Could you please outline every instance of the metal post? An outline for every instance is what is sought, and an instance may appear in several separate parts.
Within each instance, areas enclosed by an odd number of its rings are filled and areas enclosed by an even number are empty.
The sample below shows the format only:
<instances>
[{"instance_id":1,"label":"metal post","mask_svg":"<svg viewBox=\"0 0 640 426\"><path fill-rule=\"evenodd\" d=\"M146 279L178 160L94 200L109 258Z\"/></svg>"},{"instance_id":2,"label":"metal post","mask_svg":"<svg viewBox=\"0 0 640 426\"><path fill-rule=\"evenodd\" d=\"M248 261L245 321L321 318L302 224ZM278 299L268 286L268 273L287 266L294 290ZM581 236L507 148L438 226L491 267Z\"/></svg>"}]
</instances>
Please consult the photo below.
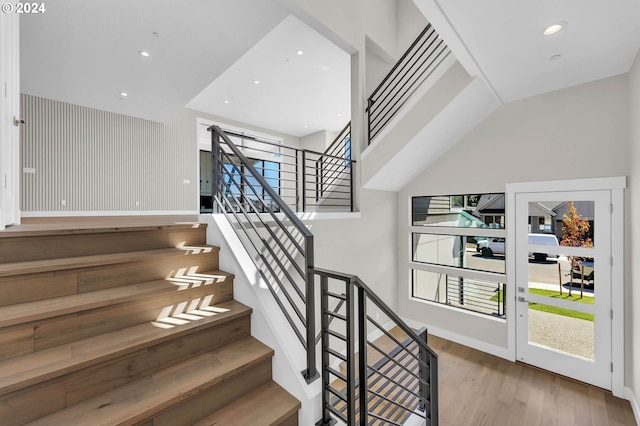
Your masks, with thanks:
<instances>
[{"instance_id":1,"label":"metal post","mask_svg":"<svg viewBox=\"0 0 640 426\"><path fill-rule=\"evenodd\" d=\"M314 261L313 236L305 237L305 265L306 287L306 334L307 368L303 373L307 382L310 383L319 377L316 364L315 329L315 300L314 283L315 275L313 271Z\"/></svg>"},{"instance_id":2,"label":"metal post","mask_svg":"<svg viewBox=\"0 0 640 426\"><path fill-rule=\"evenodd\" d=\"M429 383L429 392L430 414L430 426L438 426L439 420L439 411L438 407L439 403L438 396L438 360L436 356L429 354L429 377L430 375ZM426 341L426 334L425 336L425 343Z\"/></svg>"},{"instance_id":3,"label":"metal post","mask_svg":"<svg viewBox=\"0 0 640 426\"><path fill-rule=\"evenodd\" d=\"M217 198L221 200L222 194L220 194L221 182L221 174L219 170L220 165L219 162L220 136L215 129L210 129L212 136L211 150L212 160L211 180L212 184L212 213L221 213L221 207L214 200Z\"/></svg>"},{"instance_id":4,"label":"metal post","mask_svg":"<svg viewBox=\"0 0 640 426\"><path fill-rule=\"evenodd\" d=\"M300 170L299 163L299 158L298 151L296 151L295 160L295 167L296 173L295 171L296 176L295 183L295 192L296 196L295 198L296 208L296 212L300 212L299 201L300 196L299 191Z\"/></svg>"},{"instance_id":5,"label":"metal post","mask_svg":"<svg viewBox=\"0 0 640 426\"><path fill-rule=\"evenodd\" d=\"M373 106L374 102L371 98L367 98L367 110L366 108L367 115L367 145L371 145L371 107Z\"/></svg>"},{"instance_id":6,"label":"metal post","mask_svg":"<svg viewBox=\"0 0 640 426\"><path fill-rule=\"evenodd\" d=\"M419 408L422 412L426 410L426 404L425 402L428 398L428 368L429 361L428 360L428 355L421 345L419 345L419 351L418 355L419 361L418 376L419 374L419 394L422 399L420 400L419 404ZM426 329L419 333L418 335L425 344L427 343L427 331Z\"/></svg>"},{"instance_id":7,"label":"metal post","mask_svg":"<svg viewBox=\"0 0 640 426\"><path fill-rule=\"evenodd\" d=\"M330 360L328 351L329 347L329 340L327 332L329 326L328 315L325 313L329 311L328 293L328 277L323 275L321 278L321 333L322 337L321 342L322 350L321 354L322 360L322 419L315 424L318 426L332 425L331 413L328 407L329 405L329 393L327 390L330 384L330 376L325 367L329 365Z\"/></svg>"},{"instance_id":8,"label":"metal post","mask_svg":"<svg viewBox=\"0 0 640 426\"><path fill-rule=\"evenodd\" d=\"M354 172L354 163L350 161L350 165L349 169L350 175L350 211L353 212L354 210L354 177L355 179Z\"/></svg>"},{"instance_id":9,"label":"metal post","mask_svg":"<svg viewBox=\"0 0 640 426\"><path fill-rule=\"evenodd\" d=\"M354 319L355 315L354 284L350 281L345 281L346 287L346 332L347 380L346 388L347 410L347 425L356 425L356 409L355 386L356 382L355 371L355 326Z\"/></svg>"},{"instance_id":10,"label":"metal post","mask_svg":"<svg viewBox=\"0 0 640 426\"><path fill-rule=\"evenodd\" d=\"M316 195L316 204L318 204L320 200L323 182L322 181L322 177L320 171L323 168L319 167L318 162L316 162L315 167L315 175L316 191L315 189Z\"/></svg>"},{"instance_id":11,"label":"metal post","mask_svg":"<svg viewBox=\"0 0 640 426\"><path fill-rule=\"evenodd\" d=\"M359 288L358 291L358 326L359 348L359 401L360 423L361 426L366 426L368 418L368 386L367 351L367 320L366 295L363 289Z\"/></svg>"},{"instance_id":12,"label":"metal post","mask_svg":"<svg viewBox=\"0 0 640 426\"><path fill-rule=\"evenodd\" d=\"M301 175L302 183L302 212L306 212L306 153L303 149L303 151L301 151L302 159L302 177Z\"/></svg>"}]
</instances>

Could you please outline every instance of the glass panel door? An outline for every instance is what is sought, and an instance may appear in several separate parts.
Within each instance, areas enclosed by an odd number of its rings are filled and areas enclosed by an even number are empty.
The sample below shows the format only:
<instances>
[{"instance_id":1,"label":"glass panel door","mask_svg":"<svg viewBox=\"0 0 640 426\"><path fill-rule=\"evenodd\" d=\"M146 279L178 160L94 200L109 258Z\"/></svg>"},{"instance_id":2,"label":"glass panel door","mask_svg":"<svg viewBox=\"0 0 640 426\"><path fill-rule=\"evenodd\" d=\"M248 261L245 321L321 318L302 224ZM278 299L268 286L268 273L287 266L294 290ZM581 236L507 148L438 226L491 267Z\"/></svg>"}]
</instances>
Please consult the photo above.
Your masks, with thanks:
<instances>
[{"instance_id":1,"label":"glass panel door","mask_svg":"<svg viewBox=\"0 0 640 426\"><path fill-rule=\"evenodd\" d=\"M574 192L533 193L516 194L516 268L517 358L521 361L607 389L611 389L611 290L610 191L580 191Z\"/></svg>"}]
</instances>

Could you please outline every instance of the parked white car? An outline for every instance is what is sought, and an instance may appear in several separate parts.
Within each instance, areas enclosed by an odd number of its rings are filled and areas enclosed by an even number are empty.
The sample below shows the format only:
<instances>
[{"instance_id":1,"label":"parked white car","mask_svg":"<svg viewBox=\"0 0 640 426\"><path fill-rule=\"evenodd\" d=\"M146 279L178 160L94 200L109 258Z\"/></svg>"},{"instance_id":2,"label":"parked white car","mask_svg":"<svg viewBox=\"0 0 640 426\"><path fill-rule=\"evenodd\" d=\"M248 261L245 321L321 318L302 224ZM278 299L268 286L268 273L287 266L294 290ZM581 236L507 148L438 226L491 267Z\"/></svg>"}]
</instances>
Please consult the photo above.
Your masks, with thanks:
<instances>
[{"instance_id":1,"label":"parked white car","mask_svg":"<svg viewBox=\"0 0 640 426\"><path fill-rule=\"evenodd\" d=\"M496 254L505 254L505 238L490 238L486 239L477 241L477 251L481 253L483 257L490 257Z\"/></svg>"},{"instance_id":2,"label":"parked white car","mask_svg":"<svg viewBox=\"0 0 640 426\"><path fill-rule=\"evenodd\" d=\"M489 238L477 241L477 251L481 253L483 257L490 257L496 254L505 254L505 238ZM552 234L528 234L528 243L531 244L540 245L559 246L558 238ZM533 256L536 261L544 261L549 257L557 258L559 255L554 254L534 252L530 252L528 256Z\"/></svg>"}]
</instances>

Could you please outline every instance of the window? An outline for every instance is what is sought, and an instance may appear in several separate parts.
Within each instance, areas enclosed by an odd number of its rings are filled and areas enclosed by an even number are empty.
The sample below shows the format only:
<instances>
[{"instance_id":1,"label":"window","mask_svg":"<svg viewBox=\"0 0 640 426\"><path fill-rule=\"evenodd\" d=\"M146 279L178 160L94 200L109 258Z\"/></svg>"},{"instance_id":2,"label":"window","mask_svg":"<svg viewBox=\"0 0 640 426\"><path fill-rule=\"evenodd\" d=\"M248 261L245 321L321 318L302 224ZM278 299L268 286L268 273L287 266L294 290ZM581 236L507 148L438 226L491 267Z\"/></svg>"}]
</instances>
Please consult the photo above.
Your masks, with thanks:
<instances>
[{"instance_id":1,"label":"window","mask_svg":"<svg viewBox=\"0 0 640 426\"><path fill-rule=\"evenodd\" d=\"M503 292L506 281L506 243L504 194L457 195L413 197L411 209L411 236L412 246L410 262L411 292L413 298L446 305L502 318L505 316L505 302Z\"/></svg>"},{"instance_id":2,"label":"window","mask_svg":"<svg viewBox=\"0 0 640 426\"><path fill-rule=\"evenodd\" d=\"M225 197L234 198L242 203L247 212L257 211L260 212L265 212L265 207L260 200L261 198L273 211L279 211L263 186L259 183L257 179L249 174L244 166L235 163L225 163L223 166L226 172L223 176L223 191ZM280 163L272 161L262 160L250 159L254 167L259 174L264 177L266 181L279 196L280 193Z\"/></svg>"}]
</instances>

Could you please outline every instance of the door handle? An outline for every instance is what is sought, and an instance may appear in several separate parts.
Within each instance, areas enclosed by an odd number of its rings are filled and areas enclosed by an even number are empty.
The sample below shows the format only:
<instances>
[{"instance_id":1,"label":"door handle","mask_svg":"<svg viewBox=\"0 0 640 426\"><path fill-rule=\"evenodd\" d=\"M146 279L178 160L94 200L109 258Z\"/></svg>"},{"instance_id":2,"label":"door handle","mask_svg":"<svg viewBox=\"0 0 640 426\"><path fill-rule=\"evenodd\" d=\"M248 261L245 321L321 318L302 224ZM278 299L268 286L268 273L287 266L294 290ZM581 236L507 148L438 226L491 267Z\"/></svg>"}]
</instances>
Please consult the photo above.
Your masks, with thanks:
<instances>
[{"instance_id":1,"label":"door handle","mask_svg":"<svg viewBox=\"0 0 640 426\"><path fill-rule=\"evenodd\" d=\"M13 120L14 127L15 126L19 126L21 124L25 124L25 120L23 119L17 119L14 115Z\"/></svg>"},{"instance_id":2,"label":"door handle","mask_svg":"<svg viewBox=\"0 0 640 426\"><path fill-rule=\"evenodd\" d=\"M524 297L520 296L517 298L518 302L526 302L524 303L528 302Z\"/></svg>"}]
</instances>

